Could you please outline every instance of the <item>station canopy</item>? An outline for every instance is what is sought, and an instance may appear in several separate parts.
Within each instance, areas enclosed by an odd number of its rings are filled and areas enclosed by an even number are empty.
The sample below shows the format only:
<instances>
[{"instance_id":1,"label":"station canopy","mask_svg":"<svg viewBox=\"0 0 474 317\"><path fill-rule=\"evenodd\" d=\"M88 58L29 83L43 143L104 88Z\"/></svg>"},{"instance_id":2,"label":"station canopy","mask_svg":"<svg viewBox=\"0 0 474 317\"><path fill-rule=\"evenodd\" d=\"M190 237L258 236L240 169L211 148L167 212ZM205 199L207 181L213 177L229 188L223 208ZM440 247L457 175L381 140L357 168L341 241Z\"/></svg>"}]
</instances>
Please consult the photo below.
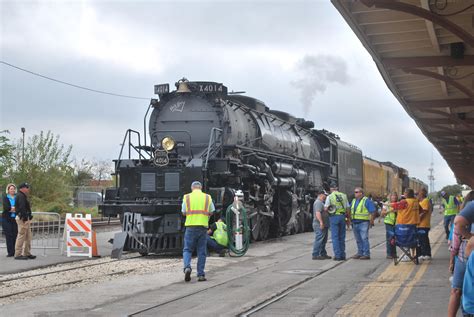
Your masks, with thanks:
<instances>
[{"instance_id":1,"label":"station canopy","mask_svg":"<svg viewBox=\"0 0 474 317\"><path fill-rule=\"evenodd\" d=\"M474 0L406 0L402 1L388 0L332 0L333 5L337 8L373 58L388 87L407 112L415 121L423 133L438 150L447 162L459 182L474 187Z\"/></svg>"}]
</instances>

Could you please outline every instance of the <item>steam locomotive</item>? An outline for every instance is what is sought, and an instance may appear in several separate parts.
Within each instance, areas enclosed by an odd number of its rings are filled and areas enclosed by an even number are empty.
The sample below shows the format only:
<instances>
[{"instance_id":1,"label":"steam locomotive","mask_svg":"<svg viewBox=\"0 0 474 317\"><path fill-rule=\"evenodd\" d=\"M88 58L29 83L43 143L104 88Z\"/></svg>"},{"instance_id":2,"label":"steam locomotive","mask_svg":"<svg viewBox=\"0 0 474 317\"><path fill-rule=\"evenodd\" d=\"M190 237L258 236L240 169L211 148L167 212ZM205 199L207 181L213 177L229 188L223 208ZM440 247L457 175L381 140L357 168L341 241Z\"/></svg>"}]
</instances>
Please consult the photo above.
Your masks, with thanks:
<instances>
[{"instance_id":1,"label":"steam locomotive","mask_svg":"<svg viewBox=\"0 0 474 317\"><path fill-rule=\"evenodd\" d=\"M230 93L222 83L197 81L189 81L183 78L175 84L176 90L170 91L169 84L155 85L155 92L160 99L152 99L144 120L144 136L134 130L127 130L119 157L115 162L116 187L106 190L105 201L98 207L105 216L120 216L123 221L123 230L128 233L127 248L145 254L149 252L160 253L181 250L183 243L183 229L181 211L182 198L194 180L202 181L205 191L211 195L217 210L222 210L230 204L235 190L242 189L245 194L244 202L247 207L252 240L264 240L270 237L302 232L311 228L311 205L319 191L326 189L331 181L336 181L341 191L349 193L354 187L362 185L363 171L363 157L360 149L339 139L336 135L327 131L314 129L314 123L281 111L271 110L261 101L238 93ZM147 131L151 139L147 143Z\"/></svg>"}]
</instances>

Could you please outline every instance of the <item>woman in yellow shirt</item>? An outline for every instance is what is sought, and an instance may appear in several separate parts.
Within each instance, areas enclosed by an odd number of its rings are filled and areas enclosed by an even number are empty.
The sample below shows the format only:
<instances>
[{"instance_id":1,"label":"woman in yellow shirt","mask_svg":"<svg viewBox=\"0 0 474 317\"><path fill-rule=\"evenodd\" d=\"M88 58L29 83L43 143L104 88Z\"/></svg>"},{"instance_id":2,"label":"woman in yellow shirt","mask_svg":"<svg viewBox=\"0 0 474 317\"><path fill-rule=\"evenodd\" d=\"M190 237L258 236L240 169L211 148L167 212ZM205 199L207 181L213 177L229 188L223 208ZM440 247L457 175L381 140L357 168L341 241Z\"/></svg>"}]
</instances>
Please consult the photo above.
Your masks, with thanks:
<instances>
[{"instance_id":1,"label":"woman in yellow shirt","mask_svg":"<svg viewBox=\"0 0 474 317\"><path fill-rule=\"evenodd\" d=\"M418 225L420 222L420 216L419 212L420 208L418 199L415 198L413 189L409 188L405 190L404 195L406 198L401 200L399 203L393 203L391 204L394 209L398 210L397 215L397 219L396 224L411 225Z\"/></svg>"},{"instance_id":2,"label":"woman in yellow shirt","mask_svg":"<svg viewBox=\"0 0 474 317\"><path fill-rule=\"evenodd\" d=\"M409 188L405 190L404 195L406 198L397 203L392 203L391 205L394 209L398 210L397 215L395 231L397 237L397 230L404 230L400 228L405 228L404 232L405 232L404 244L408 245L409 243L412 257L418 256L416 250L416 239L411 239L416 236L417 226L420 222L420 218L419 211L420 208L418 199L415 198L413 189ZM401 261L409 261L407 258ZM396 238L401 240L402 236Z\"/></svg>"}]
</instances>

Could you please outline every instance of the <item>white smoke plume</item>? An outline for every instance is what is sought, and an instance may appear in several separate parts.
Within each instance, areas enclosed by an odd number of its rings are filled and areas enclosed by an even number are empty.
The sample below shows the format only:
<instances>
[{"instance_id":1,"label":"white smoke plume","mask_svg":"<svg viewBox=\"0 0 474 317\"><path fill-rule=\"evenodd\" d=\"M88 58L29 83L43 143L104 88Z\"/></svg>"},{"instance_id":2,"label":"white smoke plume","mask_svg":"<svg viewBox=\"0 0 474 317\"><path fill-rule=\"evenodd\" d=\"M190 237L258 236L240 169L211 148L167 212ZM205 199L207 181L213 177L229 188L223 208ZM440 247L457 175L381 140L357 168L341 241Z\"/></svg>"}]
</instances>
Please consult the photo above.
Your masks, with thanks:
<instances>
[{"instance_id":1,"label":"white smoke plume","mask_svg":"<svg viewBox=\"0 0 474 317\"><path fill-rule=\"evenodd\" d=\"M301 94L300 98L303 105L305 115L307 115L309 110L313 103L316 96L324 93L329 85L333 83L338 83L343 85L349 83L350 77L348 74L348 68L345 60L340 57L336 56L320 54L321 55L307 55L297 63L297 69L302 76L301 79L290 82L294 87L300 90Z\"/></svg>"}]
</instances>

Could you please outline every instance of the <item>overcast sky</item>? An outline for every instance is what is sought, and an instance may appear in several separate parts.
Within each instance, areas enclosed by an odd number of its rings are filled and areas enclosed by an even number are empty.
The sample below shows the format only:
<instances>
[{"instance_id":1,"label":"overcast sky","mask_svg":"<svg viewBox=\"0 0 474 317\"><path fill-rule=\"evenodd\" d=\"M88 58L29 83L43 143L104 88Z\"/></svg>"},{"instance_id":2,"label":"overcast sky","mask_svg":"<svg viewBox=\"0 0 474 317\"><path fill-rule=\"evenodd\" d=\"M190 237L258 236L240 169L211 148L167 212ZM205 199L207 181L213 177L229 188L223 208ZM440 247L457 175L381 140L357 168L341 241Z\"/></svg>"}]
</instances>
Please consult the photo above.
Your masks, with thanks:
<instances>
[{"instance_id":1,"label":"overcast sky","mask_svg":"<svg viewBox=\"0 0 474 317\"><path fill-rule=\"evenodd\" d=\"M381 161L390 161L409 170L410 175L426 181L432 153L435 165L436 189L456 181L445 161L428 141L387 88L373 61L353 32L329 1L236 1L10 1L0 0L1 19L0 46L1 60L50 77L99 90L147 98L153 97L153 85L161 83L173 83L184 76L190 80L198 80L222 82L231 90L242 91L265 102L270 108L286 111L315 122L316 128L324 128L337 134L344 140L360 147L366 155ZM0 64L0 130L8 129L12 138L21 138L20 127L26 127L26 137L49 130L58 135L64 144L72 144L75 158L115 159L126 128L143 129L143 117L149 101L96 94L42 79Z\"/></svg>"}]
</instances>

